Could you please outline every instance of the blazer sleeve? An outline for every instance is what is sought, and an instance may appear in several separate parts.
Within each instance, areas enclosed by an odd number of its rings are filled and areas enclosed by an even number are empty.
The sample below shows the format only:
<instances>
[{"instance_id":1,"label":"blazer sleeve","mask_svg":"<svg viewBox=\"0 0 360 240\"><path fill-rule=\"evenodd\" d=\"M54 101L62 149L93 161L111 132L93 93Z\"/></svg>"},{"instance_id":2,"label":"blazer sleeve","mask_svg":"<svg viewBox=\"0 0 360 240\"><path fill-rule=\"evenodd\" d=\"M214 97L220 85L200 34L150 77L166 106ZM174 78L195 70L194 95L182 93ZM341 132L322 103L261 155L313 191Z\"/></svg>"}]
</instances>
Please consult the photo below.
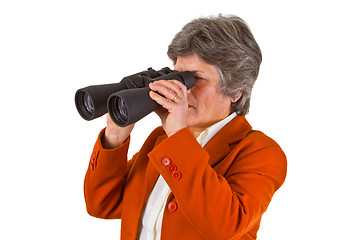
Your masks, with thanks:
<instances>
[{"instance_id":1,"label":"blazer sleeve","mask_svg":"<svg viewBox=\"0 0 360 240\"><path fill-rule=\"evenodd\" d=\"M130 139L130 137L120 146L114 149L104 149L102 145L101 141L105 128L100 133L94 146L87 171L85 176L84 185L84 192L87 211L92 216L100 218L112 219L121 217L122 199L126 177L132 164L132 160L127 161L127 155Z\"/></svg>"},{"instance_id":2,"label":"blazer sleeve","mask_svg":"<svg viewBox=\"0 0 360 240\"><path fill-rule=\"evenodd\" d=\"M179 208L191 224L207 239L237 239L246 233L260 220L276 190L283 184L286 174L286 158L279 146L264 135L256 133L240 142L225 158L233 158L232 162L224 175L220 175L208 164L209 155L198 143L187 128L178 132L154 148L148 155L151 161L166 181L174 195ZM171 168L167 163L163 158L171 160Z\"/></svg>"}]
</instances>

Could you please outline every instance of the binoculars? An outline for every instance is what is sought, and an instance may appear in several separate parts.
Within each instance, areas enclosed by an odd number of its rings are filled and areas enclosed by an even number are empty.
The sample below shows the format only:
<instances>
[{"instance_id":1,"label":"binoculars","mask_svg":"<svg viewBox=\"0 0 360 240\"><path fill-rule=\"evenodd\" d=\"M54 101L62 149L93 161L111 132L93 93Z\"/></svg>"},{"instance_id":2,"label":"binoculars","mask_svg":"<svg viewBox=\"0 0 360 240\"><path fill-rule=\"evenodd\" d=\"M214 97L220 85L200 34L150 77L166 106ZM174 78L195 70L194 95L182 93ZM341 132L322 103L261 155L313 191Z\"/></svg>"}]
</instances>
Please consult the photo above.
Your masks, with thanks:
<instances>
[{"instance_id":1,"label":"binoculars","mask_svg":"<svg viewBox=\"0 0 360 240\"><path fill-rule=\"evenodd\" d=\"M188 71L180 72L175 72L166 67L158 71L149 68L145 71L141 72L125 77L118 83L99 85L94 85L79 89L75 94L75 104L78 111L82 118L86 120L91 120L99 117L108 112L111 118L115 124L121 127L124 127L136 122L161 106L149 97L150 90L149 85L152 82L159 80L177 80L184 84L189 89L195 85L195 79L192 73Z\"/></svg>"}]
</instances>

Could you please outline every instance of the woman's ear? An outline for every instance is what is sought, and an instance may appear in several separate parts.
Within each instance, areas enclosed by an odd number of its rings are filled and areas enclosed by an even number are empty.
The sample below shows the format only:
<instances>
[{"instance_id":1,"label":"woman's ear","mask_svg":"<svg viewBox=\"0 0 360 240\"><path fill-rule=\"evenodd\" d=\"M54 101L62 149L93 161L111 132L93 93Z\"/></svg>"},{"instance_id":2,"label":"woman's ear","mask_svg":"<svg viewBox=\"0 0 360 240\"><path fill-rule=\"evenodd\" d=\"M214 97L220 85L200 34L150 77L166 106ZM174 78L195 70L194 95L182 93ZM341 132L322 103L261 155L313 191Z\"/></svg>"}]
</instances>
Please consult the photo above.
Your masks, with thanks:
<instances>
[{"instance_id":1,"label":"woman's ear","mask_svg":"<svg viewBox=\"0 0 360 240\"><path fill-rule=\"evenodd\" d=\"M239 92L235 98L231 98L231 102L233 102L233 103L238 101L242 95L242 92Z\"/></svg>"}]
</instances>

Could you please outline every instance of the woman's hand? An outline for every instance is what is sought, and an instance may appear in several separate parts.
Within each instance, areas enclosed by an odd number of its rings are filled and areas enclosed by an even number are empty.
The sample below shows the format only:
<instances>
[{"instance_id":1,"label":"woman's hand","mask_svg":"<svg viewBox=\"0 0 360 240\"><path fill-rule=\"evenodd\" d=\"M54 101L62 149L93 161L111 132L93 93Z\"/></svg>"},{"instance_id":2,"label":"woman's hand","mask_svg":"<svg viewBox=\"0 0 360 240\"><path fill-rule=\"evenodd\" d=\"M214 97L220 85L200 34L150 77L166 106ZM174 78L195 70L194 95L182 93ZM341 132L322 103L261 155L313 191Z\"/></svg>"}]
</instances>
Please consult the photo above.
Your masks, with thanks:
<instances>
[{"instance_id":1,"label":"woman's hand","mask_svg":"<svg viewBox=\"0 0 360 240\"><path fill-rule=\"evenodd\" d=\"M149 94L151 98L164 108L155 109L155 111L159 116L162 122L162 125L166 133L169 137L178 131L182 129L187 127L188 102L187 97L187 91L186 86L177 80L161 80L148 84L151 90Z\"/></svg>"},{"instance_id":2,"label":"woman's hand","mask_svg":"<svg viewBox=\"0 0 360 240\"><path fill-rule=\"evenodd\" d=\"M106 126L105 132L102 139L102 144L104 148L108 149L115 148L121 145L129 136L134 127L135 123L125 127L120 127L115 124L112 120L108 112L106 116L107 122L107 128Z\"/></svg>"}]
</instances>

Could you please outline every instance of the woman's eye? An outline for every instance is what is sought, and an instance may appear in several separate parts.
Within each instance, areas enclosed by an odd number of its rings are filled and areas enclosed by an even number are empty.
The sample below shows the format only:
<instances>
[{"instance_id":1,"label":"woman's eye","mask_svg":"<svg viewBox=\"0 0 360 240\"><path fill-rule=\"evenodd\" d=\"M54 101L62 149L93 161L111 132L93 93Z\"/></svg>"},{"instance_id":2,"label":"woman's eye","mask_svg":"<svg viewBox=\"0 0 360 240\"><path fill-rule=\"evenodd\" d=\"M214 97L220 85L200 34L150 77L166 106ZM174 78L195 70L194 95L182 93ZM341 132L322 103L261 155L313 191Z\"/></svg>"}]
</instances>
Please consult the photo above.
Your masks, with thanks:
<instances>
[{"instance_id":1,"label":"woman's eye","mask_svg":"<svg viewBox=\"0 0 360 240\"><path fill-rule=\"evenodd\" d=\"M204 82L205 79L201 77L195 76L195 86L198 87L199 87L205 84L205 80Z\"/></svg>"}]
</instances>

